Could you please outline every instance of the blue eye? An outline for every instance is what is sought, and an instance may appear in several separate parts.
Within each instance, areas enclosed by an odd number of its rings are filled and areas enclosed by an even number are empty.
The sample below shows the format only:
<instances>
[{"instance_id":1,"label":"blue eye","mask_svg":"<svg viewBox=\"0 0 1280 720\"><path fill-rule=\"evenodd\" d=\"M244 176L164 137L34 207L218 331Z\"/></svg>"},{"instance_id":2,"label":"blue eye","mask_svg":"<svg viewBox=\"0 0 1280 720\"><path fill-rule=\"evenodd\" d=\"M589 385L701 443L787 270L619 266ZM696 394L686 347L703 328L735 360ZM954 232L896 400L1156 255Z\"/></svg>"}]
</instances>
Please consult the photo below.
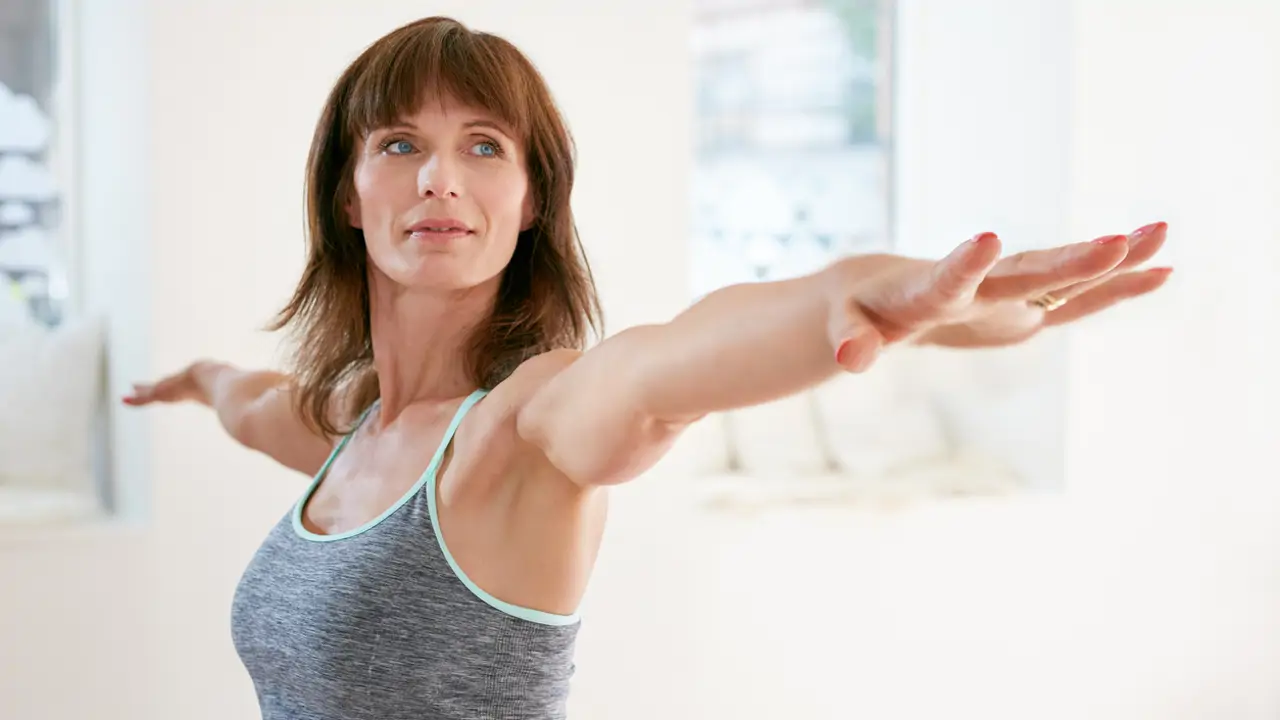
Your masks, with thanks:
<instances>
[{"instance_id":1,"label":"blue eye","mask_svg":"<svg viewBox=\"0 0 1280 720\"><path fill-rule=\"evenodd\" d=\"M413 146L410 142L403 140L392 140L383 144L383 149L390 154L397 155L407 154L413 151Z\"/></svg>"},{"instance_id":2,"label":"blue eye","mask_svg":"<svg viewBox=\"0 0 1280 720\"><path fill-rule=\"evenodd\" d=\"M497 157L500 153L500 148L494 143L486 141L475 144L472 149L479 155L483 157Z\"/></svg>"}]
</instances>

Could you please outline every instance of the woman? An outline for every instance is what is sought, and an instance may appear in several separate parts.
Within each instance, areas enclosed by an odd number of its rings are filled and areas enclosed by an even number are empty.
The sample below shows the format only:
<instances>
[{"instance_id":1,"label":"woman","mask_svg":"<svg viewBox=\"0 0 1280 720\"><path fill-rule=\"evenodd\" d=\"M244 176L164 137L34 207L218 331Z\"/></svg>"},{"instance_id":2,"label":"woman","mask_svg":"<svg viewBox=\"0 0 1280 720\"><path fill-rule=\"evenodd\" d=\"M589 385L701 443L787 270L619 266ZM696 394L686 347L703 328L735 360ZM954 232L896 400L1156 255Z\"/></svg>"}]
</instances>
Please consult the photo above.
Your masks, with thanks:
<instances>
[{"instance_id":1,"label":"woman","mask_svg":"<svg viewBox=\"0 0 1280 720\"><path fill-rule=\"evenodd\" d=\"M265 540L240 581L233 607L234 642L254 682L266 718L563 718L578 619L576 613L601 541L608 487L635 479L660 458L684 428L709 413L760 403L803 390L841 371L863 371L890 345L913 342L984 348L1021 342L1048 326L1065 324L1161 286L1168 270L1134 272L1166 239L1163 223L1088 243L1002 258L999 239L983 232L938 262L883 255L846 258L807 278L723 288L666 324L631 328L582 352L598 316L596 293L569 211L573 167L570 137L540 75L509 42L433 17L397 29L371 46L342 75L327 101L313 141L306 184L311 254L296 292L276 323L297 336L296 368L290 376L201 361L124 399L132 405L193 400L211 406L234 439L314 478L309 488Z\"/></svg>"}]
</instances>

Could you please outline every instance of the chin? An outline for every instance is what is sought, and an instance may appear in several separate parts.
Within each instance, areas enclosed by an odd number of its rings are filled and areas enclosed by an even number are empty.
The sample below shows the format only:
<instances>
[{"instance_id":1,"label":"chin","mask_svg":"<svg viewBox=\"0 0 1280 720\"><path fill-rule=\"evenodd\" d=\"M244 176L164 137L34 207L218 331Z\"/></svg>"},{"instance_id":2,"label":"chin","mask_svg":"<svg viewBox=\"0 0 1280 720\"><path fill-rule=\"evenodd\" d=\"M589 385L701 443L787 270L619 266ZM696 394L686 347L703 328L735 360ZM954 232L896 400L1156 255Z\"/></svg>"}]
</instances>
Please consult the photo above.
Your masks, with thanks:
<instances>
[{"instance_id":1,"label":"chin","mask_svg":"<svg viewBox=\"0 0 1280 720\"><path fill-rule=\"evenodd\" d=\"M455 258L436 257L394 273L383 273L396 284L411 291L433 292L457 292L488 285L497 286L505 266L494 267L488 264L466 263L457 262Z\"/></svg>"},{"instance_id":2,"label":"chin","mask_svg":"<svg viewBox=\"0 0 1280 720\"><path fill-rule=\"evenodd\" d=\"M514 242L507 252L492 252L495 248L481 245L442 247L438 246L427 252L421 247L410 242L396 247L373 248L368 260L377 273L394 284L410 291L461 291L492 283L496 288L514 251Z\"/></svg>"}]
</instances>

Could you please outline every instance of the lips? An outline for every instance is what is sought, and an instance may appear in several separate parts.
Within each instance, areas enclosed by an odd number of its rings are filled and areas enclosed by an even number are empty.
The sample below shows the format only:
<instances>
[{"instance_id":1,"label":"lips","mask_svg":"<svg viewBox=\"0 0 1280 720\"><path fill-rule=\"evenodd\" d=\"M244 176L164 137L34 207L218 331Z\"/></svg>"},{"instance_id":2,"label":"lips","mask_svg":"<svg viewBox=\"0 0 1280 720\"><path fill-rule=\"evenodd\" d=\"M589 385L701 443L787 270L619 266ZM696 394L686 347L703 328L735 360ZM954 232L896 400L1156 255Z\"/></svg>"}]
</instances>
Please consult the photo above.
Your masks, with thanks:
<instances>
[{"instance_id":1,"label":"lips","mask_svg":"<svg viewBox=\"0 0 1280 720\"><path fill-rule=\"evenodd\" d=\"M407 229L410 234L428 236L435 236L468 234L473 231L467 224L455 218L439 217L437 218L429 218L416 222Z\"/></svg>"}]
</instances>

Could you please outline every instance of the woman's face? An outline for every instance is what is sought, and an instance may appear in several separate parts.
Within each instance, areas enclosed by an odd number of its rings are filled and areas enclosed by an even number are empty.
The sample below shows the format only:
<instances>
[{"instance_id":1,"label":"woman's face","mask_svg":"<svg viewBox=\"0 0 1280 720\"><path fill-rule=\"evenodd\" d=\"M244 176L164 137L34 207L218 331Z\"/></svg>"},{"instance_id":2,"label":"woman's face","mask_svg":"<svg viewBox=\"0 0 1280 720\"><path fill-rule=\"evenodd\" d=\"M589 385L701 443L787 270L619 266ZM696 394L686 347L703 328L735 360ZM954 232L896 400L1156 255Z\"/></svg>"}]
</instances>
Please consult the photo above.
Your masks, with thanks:
<instances>
[{"instance_id":1,"label":"woman's face","mask_svg":"<svg viewBox=\"0 0 1280 720\"><path fill-rule=\"evenodd\" d=\"M400 124L372 131L359 147L354 173L354 195L347 207L350 224L363 231L372 269L407 290L465 290L498 278L512 257L519 233L532 223L532 202L522 149L491 114L447 100L427 103L415 116L403 118Z\"/></svg>"}]
</instances>

